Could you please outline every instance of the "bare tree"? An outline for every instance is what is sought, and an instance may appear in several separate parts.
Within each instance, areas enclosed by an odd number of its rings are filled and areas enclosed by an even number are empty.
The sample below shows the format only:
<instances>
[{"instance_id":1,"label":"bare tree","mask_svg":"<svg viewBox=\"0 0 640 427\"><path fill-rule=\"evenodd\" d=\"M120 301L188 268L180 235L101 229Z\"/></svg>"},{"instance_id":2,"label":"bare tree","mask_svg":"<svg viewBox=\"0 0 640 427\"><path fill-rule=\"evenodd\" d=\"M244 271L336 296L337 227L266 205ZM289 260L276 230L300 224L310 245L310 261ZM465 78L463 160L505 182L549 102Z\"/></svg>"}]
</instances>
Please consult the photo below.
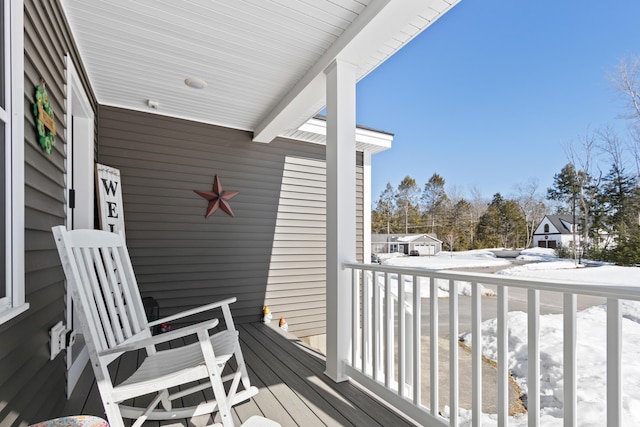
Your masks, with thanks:
<instances>
[{"instance_id":1,"label":"bare tree","mask_svg":"<svg viewBox=\"0 0 640 427\"><path fill-rule=\"evenodd\" d=\"M454 231L450 231L444 235L444 241L447 245L449 248L450 253L451 251L451 256L453 256L453 252L455 248L456 236Z\"/></svg>"},{"instance_id":2,"label":"bare tree","mask_svg":"<svg viewBox=\"0 0 640 427\"><path fill-rule=\"evenodd\" d=\"M516 185L516 200L524 216L526 224L526 230L527 234L525 247L531 247L533 242L533 234L537 225L542 219L546 213L547 208L544 202L544 198L539 193L539 182L537 178L530 178L525 183Z\"/></svg>"},{"instance_id":3,"label":"bare tree","mask_svg":"<svg viewBox=\"0 0 640 427\"><path fill-rule=\"evenodd\" d=\"M627 103L628 112L626 117L631 119L640 120L640 58L636 56L624 57L619 63L614 72L609 74L609 80L611 80L615 87L624 97Z\"/></svg>"},{"instance_id":4,"label":"bare tree","mask_svg":"<svg viewBox=\"0 0 640 427\"><path fill-rule=\"evenodd\" d=\"M580 248L584 244L589 242L590 229L593 224L592 211L597 199L602 179L602 172L594 162L594 153L597 148L604 148L596 143L596 136L599 136L601 140L603 134L608 134L613 131L608 127L603 130L597 131L595 136L588 128L584 135L579 138L580 143L579 148L572 144L566 147L567 156L570 162L576 167L578 183L578 202L581 215L581 223L582 227L581 231ZM621 159L621 152L616 158Z\"/></svg>"},{"instance_id":5,"label":"bare tree","mask_svg":"<svg viewBox=\"0 0 640 427\"><path fill-rule=\"evenodd\" d=\"M417 202L419 194L419 189L414 178L407 176L399 184L395 194L397 206L404 213L405 233L408 233L409 223L409 213L412 208L417 210Z\"/></svg>"},{"instance_id":6,"label":"bare tree","mask_svg":"<svg viewBox=\"0 0 640 427\"><path fill-rule=\"evenodd\" d=\"M611 163L611 167L608 173L603 179L603 197L606 197L606 202L608 206L608 214L610 223L614 226L618 241L624 241L630 230L637 230L638 220L638 209L637 190L638 176L626 172L625 155L625 147L623 142L611 128L607 128L599 132L599 137L602 144L602 148L608 155Z\"/></svg>"},{"instance_id":7,"label":"bare tree","mask_svg":"<svg viewBox=\"0 0 640 427\"><path fill-rule=\"evenodd\" d=\"M627 111L624 117L630 120L629 127L629 132L630 136L629 147L635 161L636 175L640 177L640 57L636 56L630 56L622 59L612 73L609 73L609 79L617 91L622 97L625 102Z\"/></svg>"},{"instance_id":8,"label":"bare tree","mask_svg":"<svg viewBox=\"0 0 640 427\"><path fill-rule=\"evenodd\" d=\"M465 199L464 194L464 190L460 186L453 184L447 186L447 190L446 193L448 197L451 204L455 204L461 200Z\"/></svg>"},{"instance_id":9,"label":"bare tree","mask_svg":"<svg viewBox=\"0 0 640 427\"><path fill-rule=\"evenodd\" d=\"M624 158L625 147L623 142L611 126L607 126L597 131L600 142L599 146L609 157L612 165L621 169L625 169Z\"/></svg>"},{"instance_id":10,"label":"bare tree","mask_svg":"<svg viewBox=\"0 0 640 427\"><path fill-rule=\"evenodd\" d=\"M469 228L473 234L469 236L469 241L473 247L474 243L475 245L475 230L481 216L485 213L487 209L489 204L489 200L487 198L483 197L478 187L474 186L470 188L470 202L471 207L470 212L470 226Z\"/></svg>"}]
</instances>

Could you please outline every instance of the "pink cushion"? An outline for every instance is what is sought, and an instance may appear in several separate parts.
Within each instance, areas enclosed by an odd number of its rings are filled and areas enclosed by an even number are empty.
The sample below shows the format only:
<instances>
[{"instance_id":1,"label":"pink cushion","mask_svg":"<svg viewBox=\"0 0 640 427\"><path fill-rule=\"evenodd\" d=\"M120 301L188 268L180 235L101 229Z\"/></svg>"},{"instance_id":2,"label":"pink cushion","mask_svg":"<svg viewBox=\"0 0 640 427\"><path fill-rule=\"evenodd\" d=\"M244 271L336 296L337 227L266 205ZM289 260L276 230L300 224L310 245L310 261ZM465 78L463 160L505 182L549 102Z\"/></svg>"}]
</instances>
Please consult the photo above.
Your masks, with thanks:
<instances>
[{"instance_id":1,"label":"pink cushion","mask_svg":"<svg viewBox=\"0 0 640 427\"><path fill-rule=\"evenodd\" d=\"M101 418L94 416L78 415L80 416L71 416L53 419L31 425L28 427L109 427L108 422Z\"/></svg>"}]
</instances>

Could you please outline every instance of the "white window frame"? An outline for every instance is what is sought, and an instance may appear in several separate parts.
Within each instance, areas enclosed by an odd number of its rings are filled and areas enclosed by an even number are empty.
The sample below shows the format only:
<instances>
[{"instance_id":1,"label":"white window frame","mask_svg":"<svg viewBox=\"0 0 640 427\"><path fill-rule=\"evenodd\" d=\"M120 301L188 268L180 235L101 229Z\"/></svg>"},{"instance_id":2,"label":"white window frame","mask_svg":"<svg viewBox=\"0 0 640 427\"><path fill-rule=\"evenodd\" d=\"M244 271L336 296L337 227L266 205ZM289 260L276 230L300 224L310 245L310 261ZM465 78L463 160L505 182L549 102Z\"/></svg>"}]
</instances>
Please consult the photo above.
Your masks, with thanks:
<instances>
[{"instance_id":1,"label":"white window frame","mask_svg":"<svg viewBox=\"0 0 640 427\"><path fill-rule=\"evenodd\" d=\"M4 323L24 312L30 307L25 301L24 245L24 79L23 0L4 0L4 33L2 38L4 45L4 59L5 81L0 83L4 85L6 98L5 109L0 108L0 119L5 123L5 198L4 202L5 216L5 275L6 296L0 299L0 324Z\"/></svg>"}]
</instances>

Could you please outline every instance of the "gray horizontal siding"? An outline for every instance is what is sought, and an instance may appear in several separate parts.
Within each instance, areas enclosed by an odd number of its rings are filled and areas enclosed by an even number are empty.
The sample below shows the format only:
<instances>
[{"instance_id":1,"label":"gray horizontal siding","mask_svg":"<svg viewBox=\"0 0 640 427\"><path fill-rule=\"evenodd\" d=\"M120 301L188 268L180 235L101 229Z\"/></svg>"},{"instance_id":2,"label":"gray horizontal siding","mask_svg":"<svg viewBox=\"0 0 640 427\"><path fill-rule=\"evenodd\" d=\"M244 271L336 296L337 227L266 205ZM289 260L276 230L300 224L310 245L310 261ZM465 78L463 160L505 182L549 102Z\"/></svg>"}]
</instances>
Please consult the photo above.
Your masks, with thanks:
<instances>
[{"instance_id":1,"label":"gray horizontal siding","mask_svg":"<svg viewBox=\"0 0 640 427\"><path fill-rule=\"evenodd\" d=\"M24 145L25 173L25 293L30 309L20 316L0 326L0 422L0 426L23 426L50 418L52 414L58 414L65 402L65 355L60 355L53 361L49 360L49 330L56 322L65 319L65 301L64 278L50 228L65 221L65 93L65 54L71 55L82 80L87 82L58 1L24 0L24 7L24 70L25 140ZM49 156L40 148L31 107L36 87L43 79L46 83L57 129L56 146Z\"/></svg>"},{"instance_id":2,"label":"gray horizontal siding","mask_svg":"<svg viewBox=\"0 0 640 427\"><path fill-rule=\"evenodd\" d=\"M269 305L275 317L285 316L291 331L301 336L325 332L326 220L325 186L326 175L324 146L282 139L266 144L252 143L250 133L105 106L100 108L99 136L99 162L121 170L125 223L128 244L142 293L157 298L163 315L229 296L236 296L238 301L233 308L237 321L259 321L264 303ZM205 220L206 201L192 190L210 190L216 173L225 189L240 192L229 202L235 214L234 219L219 211ZM358 167L358 192L361 192L362 169Z\"/></svg>"}]
</instances>

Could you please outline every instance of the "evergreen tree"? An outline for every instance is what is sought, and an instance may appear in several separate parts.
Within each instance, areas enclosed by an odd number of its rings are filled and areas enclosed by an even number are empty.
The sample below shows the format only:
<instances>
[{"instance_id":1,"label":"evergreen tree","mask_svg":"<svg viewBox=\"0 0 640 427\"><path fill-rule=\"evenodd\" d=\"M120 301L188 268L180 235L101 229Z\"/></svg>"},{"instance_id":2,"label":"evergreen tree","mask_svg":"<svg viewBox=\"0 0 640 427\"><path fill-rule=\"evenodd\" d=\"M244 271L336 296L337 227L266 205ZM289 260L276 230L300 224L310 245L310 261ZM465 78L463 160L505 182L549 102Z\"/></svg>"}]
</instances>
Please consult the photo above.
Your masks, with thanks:
<instances>
[{"instance_id":1,"label":"evergreen tree","mask_svg":"<svg viewBox=\"0 0 640 427\"><path fill-rule=\"evenodd\" d=\"M477 240L476 247L522 247L526 239L526 222L516 201L510 200L506 200L497 192L493 198L487 210L479 219L477 230Z\"/></svg>"},{"instance_id":2,"label":"evergreen tree","mask_svg":"<svg viewBox=\"0 0 640 427\"><path fill-rule=\"evenodd\" d=\"M474 233L472 218L472 207L470 203L464 199L459 199L451 208L450 213L448 216L448 220L445 226L446 232L444 233L453 236L453 246L458 250L467 250L471 248L471 240Z\"/></svg>"},{"instance_id":3,"label":"evergreen tree","mask_svg":"<svg viewBox=\"0 0 640 427\"><path fill-rule=\"evenodd\" d=\"M574 213L576 210L580 188L578 173L572 163L569 163L564 166L559 174L554 175L553 186L547 189L547 198L556 201L563 202L565 209L564 213Z\"/></svg>"},{"instance_id":4,"label":"evergreen tree","mask_svg":"<svg viewBox=\"0 0 640 427\"><path fill-rule=\"evenodd\" d=\"M572 248L571 248L574 259L578 258L579 254L577 250L581 239L578 235L578 229L584 230L588 229L584 226L589 219L589 212L580 212L579 208L587 206L584 202L586 189L589 187L591 180L589 175L582 171L577 171L573 163L569 163L562 168L560 173L555 175L553 186L547 190L547 199L563 202L566 210L562 213L568 213L572 215L572 224L583 224L583 226L574 229Z\"/></svg>"},{"instance_id":5,"label":"evergreen tree","mask_svg":"<svg viewBox=\"0 0 640 427\"><path fill-rule=\"evenodd\" d=\"M420 200L423 213L423 217L427 226L429 232L438 234L439 228L443 226L445 214L449 203L449 199L444 188L445 184L444 178L438 174L434 173L424 187Z\"/></svg>"},{"instance_id":6,"label":"evergreen tree","mask_svg":"<svg viewBox=\"0 0 640 427\"><path fill-rule=\"evenodd\" d=\"M396 194L394 189L389 182L388 182L385 188L380 195L375 209L372 215L372 227L375 230L380 230L377 232L388 234L392 233L392 222L394 217L396 202ZM373 225L376 224L375 228Z\"/></svg>"},{"instance_id":7,"label":"evergreen tree","mask_svg":"<svg viewBox=\"0 0 640 427\"><path fill-rule=\"evenodd\" d=\"M615 162L608 174L604 177L600 200L601 207L604 212L604 225L616 238L617 251L612 252L621 258L612 260L625 263L629 261L629 251L634 252L629 245L636 240L636 236L639 232L638 226L639 204L637 178L627 173ZM636 262L640 262L638 258Z\"/></svg>"}]
</instances>

